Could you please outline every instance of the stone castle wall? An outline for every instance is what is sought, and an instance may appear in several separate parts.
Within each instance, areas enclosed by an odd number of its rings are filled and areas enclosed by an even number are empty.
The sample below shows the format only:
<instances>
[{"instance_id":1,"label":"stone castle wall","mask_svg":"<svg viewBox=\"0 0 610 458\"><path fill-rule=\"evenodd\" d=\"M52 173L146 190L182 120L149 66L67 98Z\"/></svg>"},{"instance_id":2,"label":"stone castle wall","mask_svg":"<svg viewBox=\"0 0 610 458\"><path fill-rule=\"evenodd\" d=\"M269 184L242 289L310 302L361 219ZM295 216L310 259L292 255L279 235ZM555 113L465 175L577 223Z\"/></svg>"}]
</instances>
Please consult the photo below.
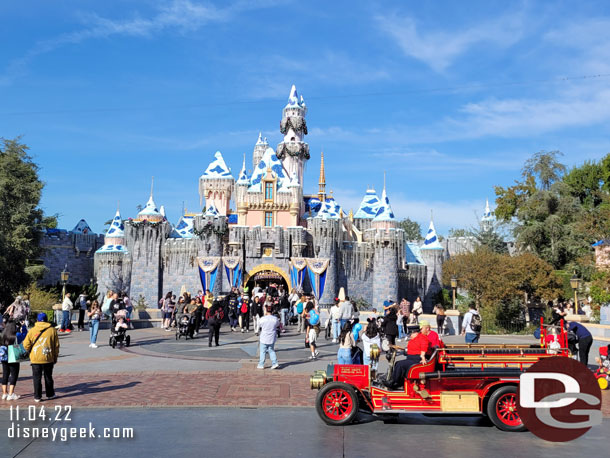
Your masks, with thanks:
<instances>
[{"instance_id":1,"label":"stone castle wall","mask_svg":"<svg viewBox=\"0 0 610 458\"><path fill-rule=\"evenodd\" d=\"M69 284L78 285L88 284L94 276L93 260L95 251L103 245L104 236L93 234L80 234L64 231L57 232L45 235L41 241L41 245L44 250L41 260L48 269L39 283L43 285L53 285L60 282L60 273L66 266L70 273Z\"/></svg>"}]
</instances>

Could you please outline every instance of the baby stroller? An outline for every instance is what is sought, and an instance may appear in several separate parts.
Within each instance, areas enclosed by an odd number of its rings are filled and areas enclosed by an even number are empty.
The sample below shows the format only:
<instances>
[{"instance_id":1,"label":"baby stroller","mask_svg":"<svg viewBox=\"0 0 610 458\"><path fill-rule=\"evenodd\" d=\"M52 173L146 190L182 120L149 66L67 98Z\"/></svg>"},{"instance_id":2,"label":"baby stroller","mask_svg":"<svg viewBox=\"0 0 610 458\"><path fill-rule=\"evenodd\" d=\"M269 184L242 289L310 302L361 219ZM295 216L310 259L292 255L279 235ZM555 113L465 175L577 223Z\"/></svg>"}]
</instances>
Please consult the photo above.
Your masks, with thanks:
<instances>
[{"instance_id":1,"label":"baby stroller","mask_svg":"<svg viewBox=\"0 0 610 458\"><path fill-rule=\"evenodd\" d=\"M194 317L190 314L182 314L179 318L177 323L176 334L176 340L178 340L182 337L188 338L189 336L192 340L194 337Z\"/></svg>"},{"instance_id":2,"label":"baby stroller","mask_svg":"<svg viewBox=\"0 0 610 458\"><path fill-rule=\"evenodd\" d=\"M608 389L610 384L610 362L609 355L610 345L606 346L599 347L599 357L596 357L596 361L600 366L594 374L596 378L601 389L604 390Z\"/></svg>"},{"instance_id":3,"label":"baby stroller","mask_svg":"<svg viewBox=\"0 0 610 458\"><path fill-rule=\"evenodd\" d=\"M117 331L116 326L120 319L123 318L126 324L126 311L123 309L121 309L112 315L109 344L113 349L118 345L130 346L130 337L127 333L127 328L120 327Z\"/></svg>"}]
</instances>

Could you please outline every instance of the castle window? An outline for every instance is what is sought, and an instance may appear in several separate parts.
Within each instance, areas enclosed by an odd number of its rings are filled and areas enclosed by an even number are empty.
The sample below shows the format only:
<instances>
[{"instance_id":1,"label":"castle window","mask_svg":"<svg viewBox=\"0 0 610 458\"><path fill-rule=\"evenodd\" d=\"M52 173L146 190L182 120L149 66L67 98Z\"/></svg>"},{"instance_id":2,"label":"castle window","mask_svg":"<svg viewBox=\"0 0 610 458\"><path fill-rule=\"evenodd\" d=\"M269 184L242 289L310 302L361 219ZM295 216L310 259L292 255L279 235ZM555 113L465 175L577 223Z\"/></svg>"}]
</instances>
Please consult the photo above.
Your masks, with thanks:
<instances>
[{"instance_id":1,"label":"castle window","mask_svg":"<svg viewBox=\"0 0 610 458\"><path fill-rule=\"evenodd\" d=\"M271 212L265 212L265 227L273 227L273 213Z\"/></svg>"},{"instance_id":2,"label":"castle window","mask_svg":"<svg viewBox=\"0 0 610 458\"><path fill-rule=\"evenodd\" d=\"M273 182L266 182L265 185L265 200L273 200Z\"/></svg>"}]
</instances>

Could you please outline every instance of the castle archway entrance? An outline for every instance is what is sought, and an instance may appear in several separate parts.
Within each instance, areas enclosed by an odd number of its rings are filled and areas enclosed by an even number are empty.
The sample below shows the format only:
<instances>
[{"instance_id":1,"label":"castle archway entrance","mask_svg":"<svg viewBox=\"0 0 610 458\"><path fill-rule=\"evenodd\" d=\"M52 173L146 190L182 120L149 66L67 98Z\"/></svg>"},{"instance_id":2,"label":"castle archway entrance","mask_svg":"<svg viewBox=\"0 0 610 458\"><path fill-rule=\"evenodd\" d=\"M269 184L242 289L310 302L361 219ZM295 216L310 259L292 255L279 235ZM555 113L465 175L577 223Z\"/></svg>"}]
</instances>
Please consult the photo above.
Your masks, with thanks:
<instances>
[{"instance_id":1,"label":"castle archway entrance","mask_svg":"<svg viewBox=\"0 0 610 458\"><path fill-rule=\"evenodd\" d=\"M282 269L272 264L261 264L250 270L246 275L243 283L248 286L251 291L257 284L264 289L272 283L276 283L278 286L283 285L285 290L289 292L290 283L290 279L286 272Z\"/></svg>"}]
</instances>

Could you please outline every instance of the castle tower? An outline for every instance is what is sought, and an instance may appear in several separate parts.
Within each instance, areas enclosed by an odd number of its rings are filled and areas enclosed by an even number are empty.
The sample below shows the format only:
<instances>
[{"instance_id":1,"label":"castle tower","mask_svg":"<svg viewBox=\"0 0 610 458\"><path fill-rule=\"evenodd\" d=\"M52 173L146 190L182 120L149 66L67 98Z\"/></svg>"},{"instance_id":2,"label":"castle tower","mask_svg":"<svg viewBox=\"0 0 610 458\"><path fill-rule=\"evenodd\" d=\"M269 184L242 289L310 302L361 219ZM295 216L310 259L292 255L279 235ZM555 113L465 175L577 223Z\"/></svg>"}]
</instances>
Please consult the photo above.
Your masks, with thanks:
<instances>
[{"instance_id":1,"label":"castle tower","mask_svg":"<svg viewBox=\"0 0 610 458\"><path fill-rule=\"evenodd\" d=\"M493 212L492 212L490 208L488 199L486 199L486 205L484 213L481 219L481 229L484 231L489 231L493 229L495 221L495 216Z\"/></svg>"},{"instance_id":2,"label":"castle tower","mask_svg":"<svg viewBox=\"0 0 610 458\"><path fill-rule=\"evenodd\" d=\"M215 207L211 205L204 214L194 216L194 231L202 242L202 248L199 254L201 256L223 256L223 240L228 231L228 226L227 217L219 214ZM224 268L219 266L216 280L212 292L216 297L222 290Z\"/></svg>"},{"instance_id":3,"label":"castle tower","mask_svg":"<svg viewBox=\"0 0 610 458\"><path fill-rule=\"evenodd\" d=\"M320 177L319 180L319 192L318 197L321 202L324 202L326 199L326 182L325 177L324 158L324 154L322 151L321 154Z\"/></svg>"},{"instance_id":4,"label":"castle tower","mask_svg":"<svg viewBox=\"0 0 610 458\"><path fill-rule=\"evenodd\" d=\"M316 258L326 258L330 260L326 273L325 287L322 295L319 300L320 305L326 307L332 306L337 293L337 256L338 248L342 242L341 221L326 211L318 213L315 217L308 218L307 223L308 231L311 233L313 241L313 256Z\"/></svg>"},{"instance_id":5,"label":"castle tower","mask_svg":"<svg viewBox=\"0 0 610 458\"><path fill-rule=\"evenodd\" d=\"M161 248L171 231L171 226L156 207L151 190L151 195L144 209L138 213L135 219L126 221L125 234L126 244L131 254L131 277L129 293L132 299L137 302L141 296L149 307L155 306L163 293L163 284Z\"/></svg>"},{"instance_id":6,"label":"castle tower","mask_svg":"<svg viewBox=\"0 0 610 458\"><path fill-rule=\"evenodd\" d=\"M310 158L309 149L309 145L302 140L307 133L307 127L305 119L307 108L302 96L299 98L295 87L293 84L287 104L284 108L282 118L280 125L280 132L284 135L284 139L277 147L276 155L282 162L287 171L289 176L292 176L295 172L300 184L304 184L303 177L305 162Z\"/></svg>"},{"instance_id":7,"label":"castle tower","mask_svg":"<svg viewBox=\"0 0 610 458\"><path fill-rule=\"evenodd\" d=\"M246 171L245 156L244 154L243 164L238 179L235 184L235 200L237 208L238 220L238 225L245 226L247 223L246 219L247 215L248 206L246 194L250 183L250 179Z\"/></svg>"},{"instance_id":8,"label":"castle tower","mask_svg":"<svg viewBox=\"0 0 610 458\"><path fill-rule=\"evenodd\" d=\"M262 132L259 132L259 135L253 151L253 170L256 168L263 156L266 150L269 146L269 144L266 137L262 139Z\"/></svg>"},{"instance_id":9,"label":"castle tower","mask_svg":"<svg viewBox=\"0 0 610 458\"><path fill-rule=\"evenodd\" d=\"M384 178L384 186L381 199L376 214L371 223L371 228L364 231L364 237L366 241L372 244L374 250L373 265L373 306L380 307L386 299L397 301L398 289L398 270L400 263L404 235L403 231L396 229L397 224L387 196Z\"/></svg>"},{"instance_id":10,"label":"castle tower","mask_svg":"<svg viewBox=\"0 0 610 458\"><path fill-rule=\"evenodd\" d=\"M366 191L365 195L357 211L353 216L354 220L354 224L361 232L372 227L372 220L376 216L380 206L380 201L374 189L369 187Z\"/></svg>"},{"instance_id":11,"label":"castle tower","mask_svg":"<svg viewBox=\"0 0 610 458\"><path fill-rule=\"evenodd\" d=\"M432 219L426 236L423 244L420 249L421 255L426 266L426 279L425 294L423 299L424 311L429 313L433 309L436 296L442 288L442 266L444 259L444 249L440 243Z\"/></svg>"},{"instance_id":12,"label":"castle tower","mask_svg":"<svg viewBox=\"0 0 610 458\"><path fill-rule=\"evenodd\" d=\"M226 216L229 212L229 207L232 193L234 186L234 179L220 151L215 152L215 158L208 166L199 181L200 205L205 197L206 207L213 204L221 215Z\"/></svg>"},{"instance_id":13,"label":"castle tower","mask_svg":"<svg viewBox=\"0 0 610 458\"><path fill-rule=\"evenodd\" d=\"M130 253L126 246L125 239L124 225L118 209L104 237L104 245L94 253L94 274L98 284L100 292L104 295L107 290L120 291L129 291L129 279L131 271L130 267Z\"/></svg>"}]
</instances>

